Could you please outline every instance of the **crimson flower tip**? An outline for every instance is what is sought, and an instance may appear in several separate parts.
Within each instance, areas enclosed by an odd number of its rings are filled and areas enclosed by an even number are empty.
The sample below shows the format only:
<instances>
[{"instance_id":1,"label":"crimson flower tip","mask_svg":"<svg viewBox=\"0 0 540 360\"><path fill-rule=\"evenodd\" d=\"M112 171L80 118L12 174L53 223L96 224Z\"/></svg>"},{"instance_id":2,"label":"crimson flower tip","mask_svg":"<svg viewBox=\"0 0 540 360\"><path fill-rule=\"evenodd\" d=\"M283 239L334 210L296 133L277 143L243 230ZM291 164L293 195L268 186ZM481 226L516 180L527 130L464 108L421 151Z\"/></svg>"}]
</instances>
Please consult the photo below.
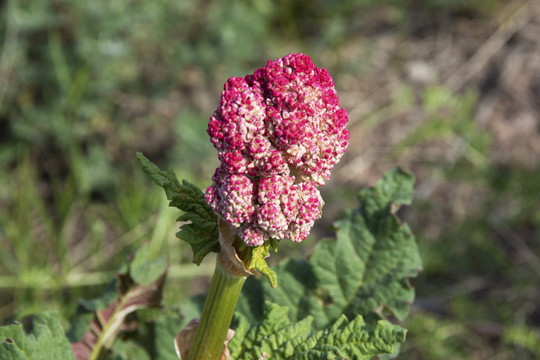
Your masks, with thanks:
<instances>
[{"instance_id":1,"label":"crimson flower tip","mask_svg":"<svg viewBox=\"0 0 540 360\"><path fill-rule=\"evenodd\" d=\"M348 146L350 134L345 127L348 121L348 112L340 107L333 80L326 69L316 68L309 56L302 54L291 54L273 61L269 61L266 66L245 77L231 77L225 84L220 103L210 120L207 131L221 163L213 177L213 184L207 188L205 196L207 201L214 211L234 228L245 243L250 246L259 246L269 239L289 239L298 243L308 236L315 220L321 216L323 201L317 188L329 178L331 169L340 159Z\"/></svg>"}]
</instances>

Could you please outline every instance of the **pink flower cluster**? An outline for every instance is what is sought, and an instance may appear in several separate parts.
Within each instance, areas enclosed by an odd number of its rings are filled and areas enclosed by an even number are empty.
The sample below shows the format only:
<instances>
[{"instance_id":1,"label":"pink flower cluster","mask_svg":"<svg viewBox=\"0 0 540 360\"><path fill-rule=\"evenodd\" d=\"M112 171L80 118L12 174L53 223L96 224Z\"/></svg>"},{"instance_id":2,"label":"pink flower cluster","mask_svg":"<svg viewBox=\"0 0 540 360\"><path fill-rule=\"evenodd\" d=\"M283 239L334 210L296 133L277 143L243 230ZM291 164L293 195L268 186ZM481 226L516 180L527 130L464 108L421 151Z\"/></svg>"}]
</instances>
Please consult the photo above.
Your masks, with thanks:
<instances>
[{"instance_id":1,"label":"pink flower cluster","mask_svg":"<svg viewBox=\"0 0 540 360\"><path fill-rule=\"evenodd\" d=\"M275 61L269 61L266 66L243 78L231 77L225 85L220 104L210 120L207 131L222 163L213 176L213 184L206 189L206 200L216 213L230 223L238 232L243 241L250 246L259 246L269 239L288 239L299 242L306 238L315 220L320 217L323 201L316 185L323 185L330 175L330 170L339 160L348 146L349 132L345 127L349 116L345 109L340 108L333 81L327 70L315 67L310 58L302 54L290 54Z\"/></svg>"}]
</instances>

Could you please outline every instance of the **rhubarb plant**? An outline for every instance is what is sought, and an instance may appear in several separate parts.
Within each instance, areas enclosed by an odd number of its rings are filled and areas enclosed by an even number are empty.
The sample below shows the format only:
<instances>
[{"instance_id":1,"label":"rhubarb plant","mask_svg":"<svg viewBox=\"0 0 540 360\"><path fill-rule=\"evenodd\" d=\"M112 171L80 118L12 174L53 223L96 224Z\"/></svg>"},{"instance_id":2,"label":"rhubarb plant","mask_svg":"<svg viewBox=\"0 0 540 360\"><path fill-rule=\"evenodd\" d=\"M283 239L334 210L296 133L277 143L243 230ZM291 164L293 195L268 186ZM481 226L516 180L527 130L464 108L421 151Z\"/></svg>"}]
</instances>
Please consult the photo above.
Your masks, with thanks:
<instances>
[{"instance_id":1,"label":"rhubarb plant","mask_svg":"<svg viewBox=\"0 0 540 360\"><path fill-rule=\"evenodd\" d=\"M27 322L30 326L16 324L0 328L0 359L182 359L186 360L249 359L365 359L396 356L406 337L406 330L400 326L414 298L414 290L409 282L422 267L413 233L396 215L398 207L412 203L413 175L399 168L392 169L374 186L360 191L358 208L346 211L335 224L335 237L321 240L309 259L288 259L271 268L266 261L282 240L300 243L308 236L315 221L321 217L324 203L319 190L329 178L333 167L342 157L349 144L348 112L340 106L332 78L325 69L316 67L307 55L291 54L274 61L246 76L230 78L225 85L219 105L210 119L207 131L221 163L212 177L213 183L204 191L185 180L180 182L172 170L161 170L142 154L136 154L143 170L153 182L163 188L171 206L180 209L178 238L191 245L194 264L199 265L209 253L217 253L215 270L207 296L189 298L180 305L181 315L160 305L168 267L165 257L151 258L146 246L128 260L101 298L81 301L72 327L65 336L55 313L42 313Z\"/></svg>"}]
</instances>

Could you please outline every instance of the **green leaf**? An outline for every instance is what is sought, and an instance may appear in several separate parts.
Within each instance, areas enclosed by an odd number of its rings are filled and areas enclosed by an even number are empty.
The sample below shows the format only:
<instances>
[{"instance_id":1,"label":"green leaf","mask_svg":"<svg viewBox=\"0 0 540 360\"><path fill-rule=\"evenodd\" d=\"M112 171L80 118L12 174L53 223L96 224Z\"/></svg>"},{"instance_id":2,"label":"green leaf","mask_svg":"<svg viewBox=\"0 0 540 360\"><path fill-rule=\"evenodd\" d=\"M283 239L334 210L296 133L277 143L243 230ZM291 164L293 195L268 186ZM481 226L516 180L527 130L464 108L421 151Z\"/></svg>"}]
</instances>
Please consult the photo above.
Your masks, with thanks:
<instances>
[{"instance_id":1,"label":"green leaf","mask_svg":"<svg viewBox=\"0 0 540 360\"><path fill-rule=\"evenodd\" d=\"M178 333L183 327L182 322L177 314L168 314L167 316L163 316L156 322L154 332L154 345L155 353L152 358L156 360L167 360L171 359L178 360L178 356L176 354L174 343L175 338Z\"/></svg>"},{"instance_id":2,"label":"green leaf","mask_svg":"<svg viewBox=\"0 0 540 360\"><path fill-rule=\"evenodd\" d=\"M290 259L273 268L280 279L280 286L273 290L268 283L248 278L238 304L236 321L232 326L237 332L228 345L233 359L262 359L265 353L271 359L369 359L376 355L383 357L397 355L400 345L405 339L406 330L381 319L385 317L384 309L388 310L401 320L407 315L408 307L414 296L414 290L408 282L408 278L416 276L421 264L414 237L406 224L402 224L395 214L399 204L410 204L412 199L413 178L411 174L400 169L395 169L388 172L384 178L374 187L361 191L359 195L360 208L346 213L336 224L336 239L325 239L318 244L310 261Z\"/></svg>"},{"instance_id":3,"label":"green leaf","mask_svg":"<svg viewBox=\"0 0 540 360\"><path fill-rule=\"evenodd\" d=\"M166 256L161 256L156 259L152 259L150 253L148 244L144 244L139 250L129 265L130 270L130 274L135 282L142 286L145 286L151 284L164 274L168 266L167 260Z\"/></svg>"},{"instance_id":4,"label":"green leaf","mask_svg":"<svg viewBox=\"0 0 540 360\"><path fill-rule=\"evenodd\" d=\"M249 269L255 269L257 270L268 279L269 283L272 288L276 288L278 286L276 273L272 270L270 268L265 260L268 255L270 246L271 246L270 242L266 242L264 245L252 248L251 253L251 258L249 264Z\"/></svg>"},{"instance_id":5,"label":"green leaf","mask_svg":"<svg viewBox=\"0 0 540 360\"><path fill-rule=\"evenodd\" d=\"M334 319L344 312L349 318L359 313L365 315L372 311L377 311L382 306L391 311L400 321L407 316L409 306L414 299L414 289L409 285L408 278L416 276L421 267L421 262L414 237L406 224L402 224L394 214L396 204L410 204L412 198L413 176L400 169L395 169L385 175L384 179L378 182L376 187L362 190L359 197L362 206L357 210L347 212L342 220L336 223L337 233L337 241L329 239L320 242L311 260L318 287L328 297L325 302L324 311L329 320Z\"/></svg>"},{"instance_id":6,"label":"green leaf","mask_svg":"<svg viewBox=\"0 0 540 360\"><path fill-rule=\"evenodd\" d=\"M163 188L169 201L169 206L178 208L184 212L176 221L187 222L182 225L176 236L191 245L193 253L193 262L199 265L204 257L211 252L219 252L220 248L218 240L217 216L206 202L202 191L194 185L184 180L180 184L172 168L165 171L161 170L140 153L137 153L137 157L144 171L152 181Z\"/></svg>"},{"instance_id":7,"label":"green leaf","mask_svg":"<svg viewBox=\"0 0 540 360\"><path fill-rule=\"evenodd\" d=\"M115 340L120 332L129 330L139 325L136 318L129 315L136 311L141 309L160 308L167 271L167 263L164 257L153 260L149 257L148 245L139 248L139 252L124 264L117 273L116 277L101 297L90 301L80 301L77 310L77 315L72 327L68 333L76 359L86 359L90 353L96 356L104 356L111 351ZM133 346L116 345L123 351L129 353L135 350ZM119 353L120 358L124 355Z\"/></svg>"},{"instance_id":8,"label":"green leaf","mask_svg":"<svg viewBox=\"0 0 540 360\"><path fill-rule=\"evenodd\" d=\"M251 277L247 279L244 285L243 292L237 305L237 311L243 315L251 322L256 322L261 321L263 312L263 304L267 301L289 307L289 315L291 319L296 320L302 319L310 315L316 318L321 316L325 319L321 306L319 305L320 299L316 291L316 281L311 264L304 260L292 259L288 259L273 268L280 280L280 285L276 288L271 288L266 282L262 282Z\"/></svg>"},{"instance_id":9,"label":"green leaf","mask_svg":"<svg viewBox=\"0 0 540 360\"><path fill-rule=\"evenodd\" d=\"M113 354L109 356L107 356L107 360L129 360L133 359L142 360L151 360L151 357L139 343L132 341L118 341L114 343L112 350Z\"/></svg>"},{"instance_id":10,"label":"green leaf","mask_svg":"<svg viewBox=\"0 0 540 360\"><path fill-rule=\"evenodd\" d=\"M359 314L370 317L384 318L384 310L388 310L401 320L406 317L410 303L414 300L414 290L410 285L408 279L415 276L422 266L414 237L406 224L402 224L394 214L398 204L411 204L414 177L406 171L397 168L390 171L374 187L362 190L359 195L360 205L358 209L346 212L342 219L336 223L336 239L327 239L320 242L309 262L301 260L287 260L274 269L280 280L280 287L272 290L268 285L248 279L244 288L244 295L240 299L237 310L252 321L261 321L263 300L289 307L289 317L296 321L311 315L314 319L314 328L323 329L344 314L351 320Z\"/></svg>"},{"instance_id":11,"label":"green leaf","mask_svg":"<svg viewBox=\"0 0 540 360\"><path fill-rule=\"evenodd\" d=\"M42 312L28 319L21 324L12 325L0 327L0 359L10 360L29 359L27 360L75 359L69 342L60 323L56 312Z\"/></svg>"},{"instance_id":12,"label":"green leaf","mask_svg":"<svg viewBox=\"0 0 540 360\"><path fill-rule=\"evenodd\" d=\"M91 299L78 299L78 305L86 312L92 312L106 308L112 303L118 299L119 295L117 290L118 286L118 279L115 278L108 284L103 293L99 297ZM124 274L122 273L117 271L118 274Z\"/></svg>"},{"instance_id":13,"label":"green leaf","mask_svg":"<svg viewBox=\"0 0 540 360\"><path fill-rule=\"evenodd\" d=\"M386 321L380 321L367 324L361 316L356 316L351 322L343 315L332 324L321 330L313 330L312 323L314 319L310 316L298 322L292 324L287 315L289 309L272 303L267 303L263 319L259 324L252 325L242 316L238 316L235 335L228 345L232 358L239 360L257 360L261 358L302 360L313 359L370 359L376 355L393 353L396 346L404 341L406 333L403 329Z\"/></svg>"}]
</instances>

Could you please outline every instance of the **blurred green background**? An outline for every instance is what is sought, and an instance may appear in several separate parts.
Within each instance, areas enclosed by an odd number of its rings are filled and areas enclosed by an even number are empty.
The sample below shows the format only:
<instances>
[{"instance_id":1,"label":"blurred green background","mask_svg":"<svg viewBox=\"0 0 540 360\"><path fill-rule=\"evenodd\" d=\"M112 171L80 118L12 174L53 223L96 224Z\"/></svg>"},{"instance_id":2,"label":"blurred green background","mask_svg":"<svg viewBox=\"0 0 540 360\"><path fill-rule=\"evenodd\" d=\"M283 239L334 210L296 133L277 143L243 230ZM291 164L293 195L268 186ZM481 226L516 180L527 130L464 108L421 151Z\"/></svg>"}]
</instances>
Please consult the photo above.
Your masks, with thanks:
<instances>
[{"instance_id":1,"label":"blurred green background","mask_svg":"<svg viewBox=\"0 0 540 360\"><path fill-rule=\"evenodd\" d=\"M204 129L218 102L223 83L231 76L242 76L287 53L303 52L311 56L317 66L327 68L335 79L341 103L350 113L351 146L323 191L326 207L310 238L301 246L283 244L280 255L308 256L316 240L331 233L331 224L344 208L355 206L354 195L396 164L412 170L417 177L415 204L399 212L415 231L424 262L424 271L413 281L418 297L405 324L410 332L399 359L540 359L540 9L537 1L394 0L162 1L124 0L7 0L0 4L0 323L4 323L46 309L59 309L67 324L79 297L93 297L101 292L118 265L142 243L149 241L152 251L168 253L172 266L165 302L173 304L206 288L213 263L209 259L198 268L190 264L190 249L174 238L176 213L168 208L162 192L145 179L134 156L139 150L162 167L172 166L179 176L203 187L209 185L217 160Z\"/></svg>"}]
</instances>

